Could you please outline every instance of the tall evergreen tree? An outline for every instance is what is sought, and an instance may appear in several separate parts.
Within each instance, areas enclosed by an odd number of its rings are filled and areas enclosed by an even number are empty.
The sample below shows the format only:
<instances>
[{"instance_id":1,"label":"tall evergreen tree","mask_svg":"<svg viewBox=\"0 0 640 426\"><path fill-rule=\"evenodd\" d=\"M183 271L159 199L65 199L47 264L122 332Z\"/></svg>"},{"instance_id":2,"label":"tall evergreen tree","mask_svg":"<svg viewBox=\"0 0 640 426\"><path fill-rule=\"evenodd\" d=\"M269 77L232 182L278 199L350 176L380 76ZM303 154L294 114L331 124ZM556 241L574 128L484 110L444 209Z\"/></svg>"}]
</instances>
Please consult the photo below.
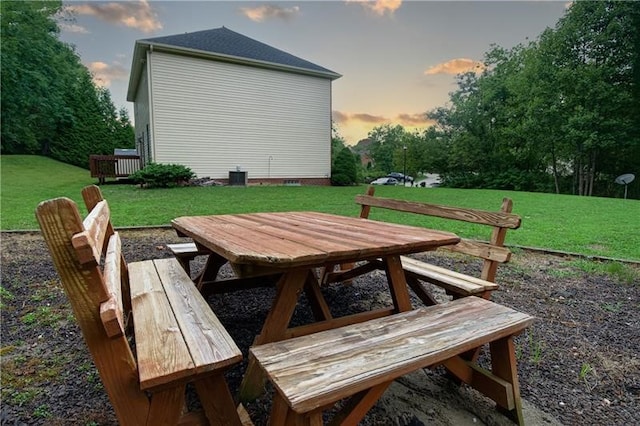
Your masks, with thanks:
<instances>
[{"instance_id":1,"label":"tall evergreen tree","mask_svg":"<svg viewBox=\"0 0 640 426\"><path fill-rule=\"evenodd\" d=\"M127 115L118 114L112 102L108 90L96 87L89 72L73 49L59 40L59 29L55 18L62 10L61 1L1 1L1 71L2 99L1 154L34 154L47 155L59 160L87 168L90 154L111 154L116 147L125 148L134 146L133 131Z\"/></svg>"}]
</instances>

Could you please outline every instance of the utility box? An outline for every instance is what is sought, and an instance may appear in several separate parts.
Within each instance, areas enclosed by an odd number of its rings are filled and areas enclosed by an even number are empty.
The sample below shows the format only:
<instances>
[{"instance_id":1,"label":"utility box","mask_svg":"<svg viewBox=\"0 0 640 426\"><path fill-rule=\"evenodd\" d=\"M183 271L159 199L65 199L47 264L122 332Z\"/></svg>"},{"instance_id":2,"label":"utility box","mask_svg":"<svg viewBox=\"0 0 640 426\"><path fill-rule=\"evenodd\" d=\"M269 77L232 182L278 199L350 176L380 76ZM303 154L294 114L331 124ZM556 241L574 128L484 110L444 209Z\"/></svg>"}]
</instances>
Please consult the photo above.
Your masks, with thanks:
<instances>
[{"instance_id":1,"label":"utility box","mask_svg":"<svg viewBox=\"0 0 640 426\"><path fill-rule=\"evenodd\" d=\"M248 180L248 176L246 171L229 171L229 176L228 181L230 186L247 186Z\"/></svg>"}]
</instances>

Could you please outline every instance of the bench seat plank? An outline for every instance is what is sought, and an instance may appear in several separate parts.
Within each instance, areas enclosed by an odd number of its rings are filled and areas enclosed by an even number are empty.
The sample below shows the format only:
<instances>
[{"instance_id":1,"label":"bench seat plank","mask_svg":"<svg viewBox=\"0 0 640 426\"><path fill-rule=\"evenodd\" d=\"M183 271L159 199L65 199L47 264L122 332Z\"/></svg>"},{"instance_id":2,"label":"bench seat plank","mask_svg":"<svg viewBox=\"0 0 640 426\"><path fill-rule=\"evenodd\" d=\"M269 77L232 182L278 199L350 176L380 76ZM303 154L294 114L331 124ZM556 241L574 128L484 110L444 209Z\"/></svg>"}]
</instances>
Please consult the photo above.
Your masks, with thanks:
<instances>
[{"instance_id":1,"label":"bench seat plank","mask_svg":"<svg viewBox=\"0 0 640 426\"><path fill-rule=\"evenodd\" d=\"M459 295L477 295L489 291L495 291L499 286L495 283L440 267L405 256L401 256L402 265L405 272L412 274L423 280L435 283L446 290Z\"/></svg>"},{"instance_id":2,"label":"bench seat plank","mask_svg":"<svg viewBox=\"0 0 640 426\"><path fill-rule=\"evenodd\" d=\"M130 263L129 269L137 355L141 389L149 389L182 379L192 379L195 375L219 369L233 364L241 360L242 354L183 269L175 259L159 259Z\"/></svg>"},{"instance_id":3,"label":"bench seat plank","mask_svg":"<svg viewBox=\"0 0 640 426\"><path fill-rule=\"evenodd\" d=\"M195 366L157 272L153 260L129 263L132 308L140 384L142 390L148 389L194 375L195 371Z\"/></svg>"},{"instance_id":4,"label":"bench seat plank","mask_svg":"<svg viewBox=\"0 0 640 426\"><path fill-rule=\"evenodd\" d=\"M234 364L243 358L240 350L193 283L175 259L157 259L154 263L162 283L194 362L195 368L198 373L219 369Z\"/></svg>"},{"instance_id":5,"label":"bench seat plank","mask_svg":"<svg viewBox=\"0 0 640 426\"><path fill-rule=\"evenodd\" d=\"M280 393L295 412L303 413L322 407L359 392L421 368L440 363L449 358L487 343L517 334L527 327L533 320L531 316L477 297L468 297L443 304L407 312L297 338L254 347L250 350Z\"/></svg>"}]
</instances>

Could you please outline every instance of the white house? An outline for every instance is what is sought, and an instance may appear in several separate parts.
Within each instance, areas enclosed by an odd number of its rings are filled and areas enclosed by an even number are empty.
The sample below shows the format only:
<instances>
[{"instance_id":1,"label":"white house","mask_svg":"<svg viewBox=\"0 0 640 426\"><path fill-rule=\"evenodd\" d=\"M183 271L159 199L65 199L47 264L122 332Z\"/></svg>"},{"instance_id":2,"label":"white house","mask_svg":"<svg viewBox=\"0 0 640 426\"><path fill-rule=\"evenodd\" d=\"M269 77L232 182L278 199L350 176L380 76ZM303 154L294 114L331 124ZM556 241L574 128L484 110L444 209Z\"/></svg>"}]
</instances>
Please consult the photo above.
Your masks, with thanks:
<instances>
[{"instance_id":1,"label":"white house","mask_svg":"<svg viewBox=\"0 0 640 426\"><path fill-rule=\"evenodd\" d=\"M331 83L341 75L223 27L215 29L136 41L127 96L127 100L133 102L137 145L138 151L145 162L180 164L189 167L200 177L206 176L224 181L229 177L229 171L246 170L250 184L264 183L283 184L328 184L331 170Z\"/></svg>"}]
</instances>

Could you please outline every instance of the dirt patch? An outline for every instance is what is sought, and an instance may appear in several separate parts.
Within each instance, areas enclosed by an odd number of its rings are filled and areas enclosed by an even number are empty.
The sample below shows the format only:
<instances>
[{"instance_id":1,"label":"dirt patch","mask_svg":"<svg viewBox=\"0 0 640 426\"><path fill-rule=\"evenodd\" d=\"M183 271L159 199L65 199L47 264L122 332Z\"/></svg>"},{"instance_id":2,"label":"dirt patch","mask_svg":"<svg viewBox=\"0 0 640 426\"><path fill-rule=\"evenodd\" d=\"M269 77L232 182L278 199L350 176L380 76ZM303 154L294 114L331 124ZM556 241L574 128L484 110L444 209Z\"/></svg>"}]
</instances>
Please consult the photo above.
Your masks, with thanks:
<instances>
[{"instance_id":1,"label":"dirt patch","mask_svg":"<svg viewBox=\"0 0 640 426\"><path fill-rule=\"evenodd\" d=\"M516 340L521 391L525 407L525 418L528 424L640 424L640 287L638 266L624 266L632 269L635 278L630 282L609 275L584 272L569 258L523 252L515 254L513 261L498 270L500 290L494 293L493 300L535 316L536 323ZM114 414L83 341L40 235L2 233L2 349L2 393L1 424L116 424ZM397 380L366 417L364 425L450 425L507 424L504 417L497 413L490 401L469 388L454 386L439 368L417 372ZM259 330L273 297L272 289L258 289L209 297L208 301L244 353ZM325 288L325 295L335 315L382 306L389 302L384 276L374 273L348 287L336 285ZM122 231L125 258L130 261L170 256L165 247L166 243L180 241L170 229ZM478 274L480 263L467 261L459 256L428 254L429 262L471 274ZM247 407L257 425L266 424L270 400L268 394ZM303 297L292 321L297 324L308 322L311 316ZM244 363L228 371L227 378L233 391L240 383Z\"/></svg>"}]
</instances>

